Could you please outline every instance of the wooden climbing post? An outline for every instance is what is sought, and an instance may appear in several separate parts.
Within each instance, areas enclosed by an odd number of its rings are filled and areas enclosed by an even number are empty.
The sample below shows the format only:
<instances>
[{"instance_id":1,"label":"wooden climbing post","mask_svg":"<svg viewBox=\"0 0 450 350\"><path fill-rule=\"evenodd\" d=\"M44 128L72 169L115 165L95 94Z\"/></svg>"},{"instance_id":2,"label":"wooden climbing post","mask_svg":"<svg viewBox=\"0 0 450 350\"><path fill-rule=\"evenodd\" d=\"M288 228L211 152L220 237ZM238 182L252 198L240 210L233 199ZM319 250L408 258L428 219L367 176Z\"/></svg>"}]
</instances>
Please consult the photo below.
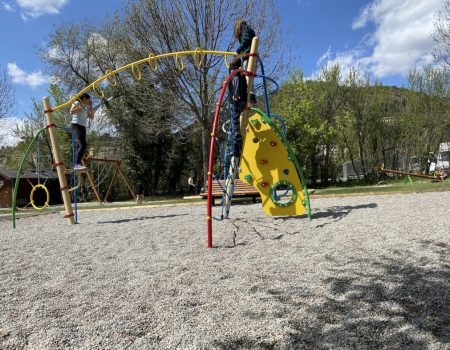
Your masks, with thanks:
<instances>
[{"instance_id":1,"label":"wooden climbing post","mask_svg":"<svg viewBox=\"0 0 450 350\"><path fill-rule=\"evenodd\" d=\"M70 197L69 190L65 173L65 169L64 164L61 157L60 147L58 143L55 130L56 126L53 121L52 116L53 111L51 105L50 101L48 97L44 97L43 100L44 111L47 125L46 126L49 132L52 148L53 157L55 162L55 168L56 168L58 177L63 200L65 209L65 217L70 225L72 225L75 223L74 218L74 214Z\"/></svg>"}]
</instances>

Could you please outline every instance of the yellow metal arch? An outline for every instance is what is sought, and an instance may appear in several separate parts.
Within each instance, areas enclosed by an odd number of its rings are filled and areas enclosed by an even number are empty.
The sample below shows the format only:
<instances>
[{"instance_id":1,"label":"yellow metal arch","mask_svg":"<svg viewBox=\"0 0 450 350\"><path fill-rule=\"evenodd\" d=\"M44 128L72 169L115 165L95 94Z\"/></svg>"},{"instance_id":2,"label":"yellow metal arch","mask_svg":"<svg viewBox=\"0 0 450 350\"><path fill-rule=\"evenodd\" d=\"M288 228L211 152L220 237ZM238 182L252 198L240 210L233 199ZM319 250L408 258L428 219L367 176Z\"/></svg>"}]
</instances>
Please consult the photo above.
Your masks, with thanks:
<instances>
[{"instance_id":1,"label":"yellow metal arch","mask_svg":"<svg viewBox=\"0 0 450 350\"><path fill-rule=\"evenodd\" d=\"M80 97L84 93L92 89L99 98L103 98L105 93L103 88L99 84L106 81L108 83L112 86L115 86L118 82L110 78L121 72L130 69L133 76L138 80L140 80L141 75L139 66L143 64L149 64L150 67L155 73L158 68L158 60L170 57L175 57L175 62L178 69L183 71L184 67L184 56L192 55L194 63L197 67L202 67L205 55L217 55L224 56L225 65L228 67L227 56L235 56L235 52L207 50L204 50L200 48L196 48L195 50L174 52L157 55L150 53L148 57L128 64L113 71L107 70L105 74L80 91L68 101L53 108L54 111L68 107ZM245 57L245 54L241 54L240 57Z\"/></svg>"}]
</instances>

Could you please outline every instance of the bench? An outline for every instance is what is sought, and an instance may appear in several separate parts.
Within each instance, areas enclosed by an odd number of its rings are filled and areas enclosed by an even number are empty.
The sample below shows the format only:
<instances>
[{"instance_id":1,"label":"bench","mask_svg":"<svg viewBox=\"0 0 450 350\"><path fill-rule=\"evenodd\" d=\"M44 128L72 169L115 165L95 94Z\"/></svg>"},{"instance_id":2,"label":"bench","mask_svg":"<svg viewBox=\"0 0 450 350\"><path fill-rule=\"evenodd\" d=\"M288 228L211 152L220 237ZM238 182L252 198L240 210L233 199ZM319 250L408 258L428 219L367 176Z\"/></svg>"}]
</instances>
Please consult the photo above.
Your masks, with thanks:
<instances>
[{"instance_id":1,"label":"bench","mask_svg":"<svg viewBox=\"0 0 450 350\"><path fill-rule=\"evenodd\" d=\"M234 183L234 189L233 198L240 198L251 197L253 202L256 203L256 198L260 197L259 193L253 186L242 181L237 178ZM223 193L224 180L214 180L212 187L212 203L214 206L216 197L222 199ZM207 198L207 193L202 193L199 195L203 198Z\"/></svg>"}]
</instances>

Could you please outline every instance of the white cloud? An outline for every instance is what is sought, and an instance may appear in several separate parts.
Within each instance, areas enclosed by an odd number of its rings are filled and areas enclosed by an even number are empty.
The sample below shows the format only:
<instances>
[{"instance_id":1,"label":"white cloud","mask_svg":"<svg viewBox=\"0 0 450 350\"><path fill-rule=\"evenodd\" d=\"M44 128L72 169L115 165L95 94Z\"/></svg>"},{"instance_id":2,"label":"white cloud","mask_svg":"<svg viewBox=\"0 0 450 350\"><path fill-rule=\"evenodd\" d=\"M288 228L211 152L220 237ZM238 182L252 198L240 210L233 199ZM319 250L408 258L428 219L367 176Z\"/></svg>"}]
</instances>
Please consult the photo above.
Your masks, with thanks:
<instances>
[{"instance_id":1,"label":"white cloud","mask_svg":"<svg viewBox=\"0 0 450 350\"><path fill-rule=\"evenodd\" d=\"M433 59L431 53L435 44L432 37L436 15L442 7L442 0L375 0L362 9L358 17L354 19L351 27L355 30L366 27L370 22L376 26L374 32L364 38L358 47L344 52L338 52L334 55L328 52L326 64L331 64L339 62L345 71L355 66L364 71L372 73L375 77L380 78L393 75L407 75L408 71L415 67L421 68L425 65L432 63Z\"/></svg>"},{"instance_id":2,"label":"white cloud","mask_svg":"<svg viewBox=\"0 0 450 350\"><path fill-rule=\"evenodd\" d=\"M58 14L63 6L67 4L69 0L16 0L17 4L20 8L22 12L21 16L23 20L27 20L30 16L31 17L35 18L45 14Z\"/></svg>"},{"instance_id":3,"label":"white cloud","mask_svg":"<svg viewBox=\"0 0 450 350\"><path fill-rule=\"evenodd\" d=\"M20 119L15 117L6 117L8 118L4 118L0 119L0 146L13 146L17 144L20 140L20 138L16 137L13 131L16 125L24 124L22 123L24 122Z\"/></svg>"},{"instance_id":4,"label":"white cloud","mask_svg":"<svg viewBox=\"0 0 450 350\"><path fill-rule=\"evenodd\" d=\"M327 50L318 60L316 64L319 66L325 61L325 62L329 61L332 57L331 45L330 44Z\"/></svg>"},{"instance_id":5,"label":"white cloud","mask_svg":"<svg viewBox=\"0 0 450 350\"><path fill-rule=\"evenodd\" d=\"M27 85L33 88L37 87L37 86L45 84L49 82L50 78L46 76L39 70L31 73L27 73L23 70L15 63L7 63L7 73L11 76L13 83L23 85Z\"/></svg>"},{"instance_id":6,"label":"white cloud","mask_svg":"<svg viewBox=\"0 0 450 350\"><path fill-rule=\"evenodd\" d=\"M8 12L14 12L15 10L12 4L6 2L2 2L2 5L4 9Z\"/></svg>"}]
</instances>

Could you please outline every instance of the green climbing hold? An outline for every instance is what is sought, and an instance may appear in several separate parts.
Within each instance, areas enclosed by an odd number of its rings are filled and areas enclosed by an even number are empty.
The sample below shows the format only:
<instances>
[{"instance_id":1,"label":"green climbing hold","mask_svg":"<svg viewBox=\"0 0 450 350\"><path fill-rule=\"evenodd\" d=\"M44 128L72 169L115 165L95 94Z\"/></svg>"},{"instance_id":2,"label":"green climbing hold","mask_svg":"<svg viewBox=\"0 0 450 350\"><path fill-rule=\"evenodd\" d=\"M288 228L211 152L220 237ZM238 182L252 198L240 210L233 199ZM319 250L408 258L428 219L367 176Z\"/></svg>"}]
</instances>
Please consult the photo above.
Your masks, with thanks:
<instances>
[{"instance_id":1,"label":"green climbing hold","mask_svg":"<svg viewBox=\"0 0 450 350\"><path fill-rule=\"evenodd\" d=\"M244 177L247 182L250 183L251 179L252 181L252 176L249 174L248 174Z\"/></svg>"},{"instance_id":2,"label":"green climbing hold","mask_svg":"<svg viewBox=\"0 0 450 350\"><path fill-rule=\"evenodd\" d=\"M252 121L251 119L251 124L252 122L253 126L258 127L260 123L259 122L257 119L253 119Z\"/></svg>"}]
</instances>

